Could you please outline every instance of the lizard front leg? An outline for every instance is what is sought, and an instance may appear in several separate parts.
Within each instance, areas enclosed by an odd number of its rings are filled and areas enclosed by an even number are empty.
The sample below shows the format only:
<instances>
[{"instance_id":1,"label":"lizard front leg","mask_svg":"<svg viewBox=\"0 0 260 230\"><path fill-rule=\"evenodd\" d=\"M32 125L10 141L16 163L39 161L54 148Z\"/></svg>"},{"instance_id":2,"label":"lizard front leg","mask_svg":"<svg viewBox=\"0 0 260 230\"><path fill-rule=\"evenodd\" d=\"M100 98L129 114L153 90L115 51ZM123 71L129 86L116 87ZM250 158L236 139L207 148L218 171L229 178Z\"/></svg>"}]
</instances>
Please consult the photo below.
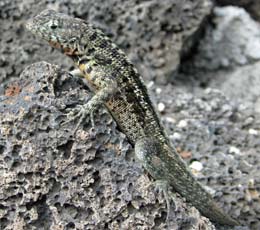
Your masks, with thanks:
<instances>
[{"instance_id":1,"label":"lizard front leg","mask_svg":"<svg viewBox=\"0 0 260 230\"><path fill-rule=\"evenodd\" d=\"M94 96L85 104L83 105L79 105L74 109L67 114L68 119L69 120L62 124L64 124L68 123L76 119L80 119L79 120L75 128L75 132L77 130L79 126L89 114L90 116L91 121L93 128L94 126L94 121L93 114L94 110L95 110L110 99L114 94L117 90L117 84L115 80L113 78L105 76L99 76L99 79L95 77L95 81L94 84L98 86Z\"/></svg>"}]
</instances>

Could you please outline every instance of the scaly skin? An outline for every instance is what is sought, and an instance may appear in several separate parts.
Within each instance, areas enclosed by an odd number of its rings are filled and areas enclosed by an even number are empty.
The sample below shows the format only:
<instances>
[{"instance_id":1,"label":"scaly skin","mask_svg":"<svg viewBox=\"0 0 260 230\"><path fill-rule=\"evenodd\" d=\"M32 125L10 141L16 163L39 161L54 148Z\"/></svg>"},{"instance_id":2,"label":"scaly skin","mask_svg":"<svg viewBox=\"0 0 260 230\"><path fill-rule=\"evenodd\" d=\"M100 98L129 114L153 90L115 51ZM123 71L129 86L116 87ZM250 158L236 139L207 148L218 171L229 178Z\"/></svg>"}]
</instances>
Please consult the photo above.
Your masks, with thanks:
<instances>
[{"instance_id":1,"label":"scaly skin","mask_svg":"<svg viewBox=\"0 0 260 230\"><path fill-rule=\"evenodd\" d=\"M107 108L117 123L121 131L124 132L130 142L134 145L137 159L142 162L145 168L155 180L164 181L170 185L196 207L203 215L220 224L237 225L238 223L221 210L201 185L192 175L185 164L181 159L175 149L171 144L167 135L156 113L141 77L123 52L106 36L99 30L82 20L73 18L63 14L58 13L52 10L45 10L27 23L26 27L33 33L46 40L53 46L59 49L68 56L72 58L76 65L81 71L92 87L95 93L91 100L79 110L75 110L75 116L83 119L85 115L90 114L101 104L105 104Z\"/></svg>"}]
</instances>

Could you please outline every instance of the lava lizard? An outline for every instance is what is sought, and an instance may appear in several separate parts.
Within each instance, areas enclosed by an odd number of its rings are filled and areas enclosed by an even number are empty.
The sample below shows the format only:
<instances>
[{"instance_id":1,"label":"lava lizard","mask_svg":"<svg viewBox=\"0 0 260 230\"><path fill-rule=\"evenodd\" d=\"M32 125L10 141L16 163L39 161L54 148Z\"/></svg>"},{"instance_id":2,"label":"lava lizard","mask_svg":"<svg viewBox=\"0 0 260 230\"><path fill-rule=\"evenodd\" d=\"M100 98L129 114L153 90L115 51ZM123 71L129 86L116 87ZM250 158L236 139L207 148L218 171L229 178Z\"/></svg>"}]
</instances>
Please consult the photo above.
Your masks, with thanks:
<instances>
[{"instance_id":1,"label":"lava lizard","mask_svg":"<svg viewBox=\"0 0 260 230\"><path fill-rule=\"evenodd\" d=\"M85 116L92 114L93 110L97 108L102 104L106 106L122 132L126 135L131 144L135 147L135 154L137 159L141 162L143 166L154 179L160 181L164 181L171 186L189 202L193 205L204 215L214 222L225 225L238 225L238 222L227 215L218 206L210 195L193 176L172 145L166 133L154 108L142 79L136 69L123 52L102 32L93 26L83 20L75 18L50 10L45 10L26 23L26 28L36 35L49 42L51 46L59 49L68 56L72 58L74 62L93 89L96 94L84 105L73 110L73 120L76 116L82 121Z\"/></svg>"}]
</instances>

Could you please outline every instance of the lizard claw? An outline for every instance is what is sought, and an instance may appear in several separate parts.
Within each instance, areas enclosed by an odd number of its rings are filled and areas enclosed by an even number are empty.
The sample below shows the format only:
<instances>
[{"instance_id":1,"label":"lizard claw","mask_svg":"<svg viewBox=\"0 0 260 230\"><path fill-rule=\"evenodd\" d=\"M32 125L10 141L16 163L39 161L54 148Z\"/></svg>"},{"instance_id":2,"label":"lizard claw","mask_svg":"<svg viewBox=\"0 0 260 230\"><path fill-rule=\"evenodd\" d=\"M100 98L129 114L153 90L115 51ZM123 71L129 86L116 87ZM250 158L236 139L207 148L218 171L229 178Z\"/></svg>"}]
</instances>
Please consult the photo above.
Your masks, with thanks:
<instances>
[{"instance_id":1,"label":"lizard claw","mask_svg":"<svg viewBox=\"0 0 260 230\"><path fill-rule=\"evenodd\" d=\"M173 201L173 204L176 211L176 206L174 201L174 197L172 193L170 194L171 193L167 190L169 190L169 186L167 182L167 181L162 180L159 180L155 181L155 187L157 191L162 192L164 197L166 201L167 211L167 215L166 220L168 221L170 217L169 218L170 214L171 200Z\"/></svg>"},{"instance_id":2,"label":"lizard claw","mask_svg":"<svg viewBox=\"0 0 260 230\"><path fill-rule=\"evenodd\" d=\"M89 104L84 104L86 105L79 105L74 109L70 111L70 112L66 114L68 120L62 123L62 125L64 125L78 119L78 121L74 130L73 133L74 134L78 129L81 124L87 116L88 115L90 115L90 118L92 126L93 127L95 126L94 121L93 109L92 109L87 105Z\"/></svg>"}]
</instances>

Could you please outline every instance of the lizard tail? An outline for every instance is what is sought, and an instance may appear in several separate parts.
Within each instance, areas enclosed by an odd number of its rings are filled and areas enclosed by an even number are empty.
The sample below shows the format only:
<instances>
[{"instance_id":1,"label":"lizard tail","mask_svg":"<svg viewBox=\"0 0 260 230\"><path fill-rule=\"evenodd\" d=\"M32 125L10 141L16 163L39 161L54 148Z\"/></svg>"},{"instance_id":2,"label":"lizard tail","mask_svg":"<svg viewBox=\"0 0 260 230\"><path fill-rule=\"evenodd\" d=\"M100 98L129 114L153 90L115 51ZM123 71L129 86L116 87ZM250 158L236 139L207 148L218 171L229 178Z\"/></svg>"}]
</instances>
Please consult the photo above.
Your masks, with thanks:
<instances>
[{"instance_id":1,"label":"lizard tail","mask_svg":"<svg viewBox=\"0 0 260 230\"><path fill-rule=\"evenodd\" d=\"M207 217L214 222L225 225L229 225L234 226L240 224L232 218L221 209L213 199L212 197L203 187L193 176L187 167L185 163L180 157L174 147L167 143L162 144L157 140L153 138L145 138L135 144L135 149L136 157L143 165L153 178L157 180L164 180L170 185L182 196L186 198L186 200L196 207L203 215Z\"/></svg>"}]
</instances>

